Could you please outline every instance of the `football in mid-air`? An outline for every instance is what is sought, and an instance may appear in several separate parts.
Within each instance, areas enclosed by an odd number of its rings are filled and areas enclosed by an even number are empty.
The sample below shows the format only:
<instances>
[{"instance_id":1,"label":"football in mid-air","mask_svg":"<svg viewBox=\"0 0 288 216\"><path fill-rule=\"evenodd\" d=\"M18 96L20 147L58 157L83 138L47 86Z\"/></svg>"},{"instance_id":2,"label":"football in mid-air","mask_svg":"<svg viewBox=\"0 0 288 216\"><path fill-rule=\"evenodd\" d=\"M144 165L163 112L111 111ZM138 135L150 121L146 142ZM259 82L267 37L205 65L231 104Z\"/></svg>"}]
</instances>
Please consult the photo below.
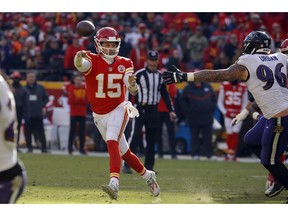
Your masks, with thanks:
<instances>
[{"instance_id":1,"label":"football in mid-air","mask_svg":"<svg viewBox=\"0 0 288 216\"><path fill-rule=\"evenodd\" d=\"M90 21L86 20L81 20L83 21L78 22L76 26L76 32L80 35L84 37L91 37L95 32L95 28L94 24Z\"/></svg>"}]
</instances>

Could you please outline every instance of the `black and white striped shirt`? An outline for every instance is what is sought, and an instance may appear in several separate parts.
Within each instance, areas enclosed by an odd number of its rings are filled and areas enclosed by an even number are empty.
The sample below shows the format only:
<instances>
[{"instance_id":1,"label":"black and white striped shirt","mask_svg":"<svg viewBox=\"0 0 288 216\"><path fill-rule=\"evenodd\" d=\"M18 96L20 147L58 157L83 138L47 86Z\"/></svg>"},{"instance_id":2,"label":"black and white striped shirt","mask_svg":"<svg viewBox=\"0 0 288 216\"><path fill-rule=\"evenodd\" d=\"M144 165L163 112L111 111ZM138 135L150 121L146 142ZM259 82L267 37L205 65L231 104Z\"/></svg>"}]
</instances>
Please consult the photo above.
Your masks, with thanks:
<instances>
[{"instance_id":1,"label":"black and white striped shirt","mask_svg":"<svg viewBox=\"0 0 288 216\"><path fill-rule=\"evenodd\" d=\"M161 96L165 102L170 112L174 110L172 105L171 100L165 85L162 78L162 75L158 69L157 72L152 72L146 67L135 72L136 80L137 83L139 87L139 91L135 99L136 99L136 103L140 105L158 105L158 104L160 100Z\"/></svg>"}]
</instances>

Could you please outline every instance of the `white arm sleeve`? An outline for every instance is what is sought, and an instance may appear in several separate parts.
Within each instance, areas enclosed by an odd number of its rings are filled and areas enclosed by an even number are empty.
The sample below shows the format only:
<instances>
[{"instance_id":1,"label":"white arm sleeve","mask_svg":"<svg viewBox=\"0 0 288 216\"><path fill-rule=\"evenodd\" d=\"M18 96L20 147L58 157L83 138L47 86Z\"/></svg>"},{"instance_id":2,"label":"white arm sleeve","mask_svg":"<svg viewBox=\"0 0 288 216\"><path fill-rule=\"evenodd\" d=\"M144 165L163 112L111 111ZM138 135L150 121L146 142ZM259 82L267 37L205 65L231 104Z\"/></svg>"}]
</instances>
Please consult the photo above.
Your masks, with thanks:
<instances>
[{"instance_id":1,"label":"white arm sleeve","mask_svg":"<svg viewBox=\"0 0 288 216\"><path fill-rule=\"evenodd\" d=\"M81 57L82 58L77 58L77 55L75 55L74 60L74 64L78 71L83 72L87 72L91 67L91 62Z\"/></svg>"},{"instance_id":2,"label":"white arm sleeve","mask_svg":"<svg viewBox=\"0 0 288 216\"><path fill-rule=\"evenodd\" d=\"M125 73L123 79L123 81L126 87L128 88L130 85L128 81L129 76L133 74L131 73Z\"/></svg>"},{"instance_id":3,"label":"white arm sleeve","mask_svg":"<svg viewBox=\"0 0 288 216\"><path fill-rule=\"evenodd\" d=\"M224 106L224 91L223 86L221 86L219 92L218 96L217 105L222 114L224 115L226 114L226 110Z\"/></svg>"}]
</instances>

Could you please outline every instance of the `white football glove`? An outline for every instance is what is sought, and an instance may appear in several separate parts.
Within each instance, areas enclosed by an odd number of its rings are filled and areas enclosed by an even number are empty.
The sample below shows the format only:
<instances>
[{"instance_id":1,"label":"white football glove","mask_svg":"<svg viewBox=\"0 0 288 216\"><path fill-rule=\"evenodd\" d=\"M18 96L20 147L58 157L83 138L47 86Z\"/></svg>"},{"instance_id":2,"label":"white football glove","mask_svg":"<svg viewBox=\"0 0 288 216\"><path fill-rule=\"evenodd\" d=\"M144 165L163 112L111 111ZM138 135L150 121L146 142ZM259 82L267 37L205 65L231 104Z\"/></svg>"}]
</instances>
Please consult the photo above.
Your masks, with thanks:
<instances>
[{"instance_id":1,"label":"white football glove","mask_svg":"<svg viewBox=\"0 0 288 216\"><path fill-rule=\"evenodd\" d=\"M237 115L236 116L236 117L232 119L231 125L233 126L240 122L241 121L243 121L248 116L249 112L247 109L245 109Z\"/></svg>"}]
</instances>

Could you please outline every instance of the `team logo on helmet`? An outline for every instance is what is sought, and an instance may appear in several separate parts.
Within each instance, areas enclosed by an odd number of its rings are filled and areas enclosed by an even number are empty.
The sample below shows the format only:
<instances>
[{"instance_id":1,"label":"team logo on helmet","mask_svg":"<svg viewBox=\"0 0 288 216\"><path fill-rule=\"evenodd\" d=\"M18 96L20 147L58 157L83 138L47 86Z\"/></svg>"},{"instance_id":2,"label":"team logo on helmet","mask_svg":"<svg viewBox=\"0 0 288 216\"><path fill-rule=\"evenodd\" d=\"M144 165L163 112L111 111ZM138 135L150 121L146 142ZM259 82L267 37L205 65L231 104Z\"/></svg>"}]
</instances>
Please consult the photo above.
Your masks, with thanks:
<instances>
[{"instance_id":1,"label":"team logo on helmet","mask_svg":"<svg viewBox=\"0 0 288 216\"><path fill-rule=\"evenodd\" d=\"M121 73L124 73L125 71L125 67L123 65L119 65L118 67L118 71Z\"/></svg>"}]
</instances>

